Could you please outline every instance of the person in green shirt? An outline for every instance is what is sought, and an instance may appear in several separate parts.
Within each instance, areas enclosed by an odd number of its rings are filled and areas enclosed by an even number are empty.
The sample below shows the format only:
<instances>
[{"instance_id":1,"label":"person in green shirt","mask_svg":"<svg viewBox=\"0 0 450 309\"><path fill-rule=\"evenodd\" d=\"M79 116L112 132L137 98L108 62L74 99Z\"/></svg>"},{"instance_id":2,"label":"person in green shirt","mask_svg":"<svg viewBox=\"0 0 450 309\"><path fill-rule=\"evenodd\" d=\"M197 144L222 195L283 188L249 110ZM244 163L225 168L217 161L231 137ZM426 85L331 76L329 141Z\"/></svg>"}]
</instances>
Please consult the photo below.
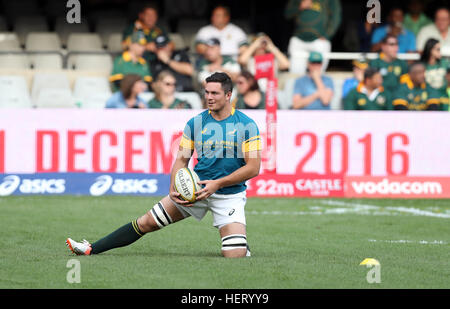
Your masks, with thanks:
<instances>
[{"instance_id":1,"label":"person in green shirt","mask_svg":"<svg viewBox=\"0 0 450 309\"><path fill-rule=\"evenodd\" d=\"M381 47L381 52L378 58L370 61L368 66L375 68L379 70L383 78L383 87L391 93L395 92L400 84L400 80L402 76L408 73L408 65L406 61L397 58L398 48L398 41L397 37L388 34L383 40Z\"/></svg>"},{"instance_id":2,"label":"person in green shirt","mask_svg":"<svg viewBox=\"0 0 450 309\"><path fill-rule=\"evenodd\" d=\"M153 84L153 88L155 95L148 103L148 108L169 109L192 109L191 105L187 102L179 99L175 97L176 82L176 78L171 72L167 70L162 70L159 74L156 80Z\"/></svg>"},{"instance_id":3,"label":"person in green shirt","mask_svg":"<svg viewBox=\"0 0 450 309\"><path fill-rule=\"evenodd\" d=\"M246 71L242 71L237 78L236 82L236 86L238 91L237 95L231 103L235 109L265 109L265 94L259 89L259 85L254 77L250 72Z\"/></svg>"},{"instance_id":4,"label":"person in green shirt","mask_svg":"<svg viewBox=\"0 0 450 309\"><path fill-rule=\"evenodd\" d=\"M420 62L414 62L409 69L409 74L410 80L407 82L401 85L394 95L392 103L395 110L414 110L418 111L431 110L441 110L440 101L441 103L441 97L439 93L425 82L425 65Z\"/></svg>"},{"instance_id":5,"label":"person in green shirt","mask_svg":"<svg viewBox=\"0 0 450 309\"><path fill-rule=\"evenodd\" d=\"M423 12L423 5L421 0L410 0L408 7L408 12L404 18L404 24L405 28L413 32L416 38L421 28L427 25L432 23L432 20L426 16Z\"/></svg>"},{"instance_id":6,"label":"person in green shirt","mask_svg":"<svg viewBox=\"0 0 450 309\"><path fill-rule=\"evenodd\" d=\"M441 94L441 110L444 111L450 111L450 64L447 68L446 73L446 87L444 92L442 93Z\"/></svg>"},{"instance_id":7,"label":"person in green shirt","mask_svg":"<svg viewBox=\"0 0 450 309\"><path fill-rule=\"evenodd\" d=\"M290 58L291 66L290 71L297 74L305 74L307 63L306 57L296 56L299 52L303 51L307 53L314 51L322 53L326 53L331 52L331 40L340 25L342 18L342 12L340 0L289 0L285 8L284 14L286 19L295 21L295 29L293 35L290 39L288 47L288 53ZM324 72L328 65L328 59L324 59L323 68Z\"/></svg>"},{"instance_id":8,"label":"person in green shirt","mask_svg":"<svg viewBox=\"0 0 450 309\"><path fill-rule=\"evenodd\" d=\"M158 23L158 9L157 4L149 3L144 5L141 9L138 14L138 19L131 24L123 31L122 38L122 46L125 51L131 43L131 38L134 32L140 31L144 33L146 41L145 47L145 51L143 57L148 62L152 61L156 59L156 50L157 50L155 42L156 37L163 35L168 36L168 32L162 27ZM173 42L169 41L169 46L171 50L174 50L175 46Z\"/></svg>"},{"instance_id":9,"label":"person in green shirt","mask_svg":"<svg viewBox=\"0 0 450 309\"><path fill-rule=\"evenodd\" d=\"M425 78L427 83L432 87L442 93L445 93L446 89L446 79L445 81L446 70L449 64L449 61L441 56L441 44L438 40L431 38L425 44L421 58L421 60L426 66Z\"/></svg>"},{"instance_id":10,"label":"person in green shirt","mask_svg":"<svg viewBox=\"0 0 450 309\"><path fill-rule=\"evenodd\" d=\"M113 91L117 91L120 87L120 83L124 76L128 74L136 74L140 75L150 88L150 84L152 81L152 76L147 62L142 56L144 52L145 48L146 40L142 33L138 32L135 32L130 39L131 43L128 48L128 50L124 52L119 56L114 59L113 68L112 72L109 78L109 80L112 84Z\"/></svg>"},{"instance_id":11,"label":"person in green shirt","mask_svg":"<svg viewBox=\"0 0 450 309\"><path fill-rule=\"evenodd\" d=\"M383 79L380 73L377 69L368 67L365 71L363 81L356 88L352 89L344 99L343 104L344 110L392 110L391 95L382 87Z\"/></svg>"}]
</instances>

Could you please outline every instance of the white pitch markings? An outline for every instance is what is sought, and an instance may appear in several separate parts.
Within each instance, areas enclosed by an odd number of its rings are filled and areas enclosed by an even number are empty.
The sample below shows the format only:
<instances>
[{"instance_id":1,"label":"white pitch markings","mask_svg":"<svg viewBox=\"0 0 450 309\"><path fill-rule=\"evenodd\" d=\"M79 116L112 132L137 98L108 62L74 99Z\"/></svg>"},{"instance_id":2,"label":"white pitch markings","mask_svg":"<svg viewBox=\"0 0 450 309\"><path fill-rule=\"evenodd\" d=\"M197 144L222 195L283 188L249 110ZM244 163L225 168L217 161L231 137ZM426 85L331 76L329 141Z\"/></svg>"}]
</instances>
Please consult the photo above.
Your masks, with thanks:
<instances>
[{"instance_id":1,"label":"white pitch markings","mask_svg":"<svg viewBox=\"0 0 450 309\"><path fill-rule=\"evenodd\" d=\"M372 242L378 242L391 243L410 244L420 244L439 245L447 245L448 243L444 241L438 240L429 241L423 240L418 241L404 240L380 240L370 239L367 241Z\"/></svg>"},{"instance_id":2,"label":"white pitch markings","mask_svg":"<svg viewBox=\"0 0 450 309\"><path fill-rule=\"evenodd\" d=\"M283 215L287 216L306 215L341 214L375 215L379 215L394 216L408 214L416 216L422 216L439 218L443 218L445 219L450 218L450 210L445 209L443 210L437 207L431 207L432 211L402 206L398 207L388 206L381 206L348 202L332 200L323 200L319 201L315 201L325 206L312 205L308 206L302 205L307 210L297 211L279 211L275 210L269 211L259 211L255 210L247 211L247 214L254 215Z\"/></svg>"}]
</instances>

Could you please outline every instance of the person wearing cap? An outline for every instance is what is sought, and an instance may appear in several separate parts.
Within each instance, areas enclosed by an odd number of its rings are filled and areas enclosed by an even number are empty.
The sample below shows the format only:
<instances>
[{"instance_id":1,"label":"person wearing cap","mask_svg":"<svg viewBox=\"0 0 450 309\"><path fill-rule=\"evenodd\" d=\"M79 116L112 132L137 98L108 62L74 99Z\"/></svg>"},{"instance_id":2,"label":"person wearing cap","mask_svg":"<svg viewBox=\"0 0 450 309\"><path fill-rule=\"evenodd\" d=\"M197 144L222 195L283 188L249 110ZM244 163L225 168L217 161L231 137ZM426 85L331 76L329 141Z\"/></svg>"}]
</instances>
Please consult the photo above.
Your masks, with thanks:
<instances>
[{"instance_id":1,"label":"person wearing cap","mask_svg":"<svg viewBox=\"0 0 450 309\"><path fill-rule=\"evenodd\" d=\"M170 41L168 37L164 35L161 35L155 38L156 50L156 59L150 62L151 73L156 77L163 71L170 71L175 77L177 82L176 87L176 92L185 92L194 91L192 80L192 76L194 73L194 68L190 61L189 56L185 50L174 50L169 46Z\"/></svg>"},{"instance_id":2,"label":"person wearing cap","mask_svg":"<svg viewBox=\"0 0 450 309\"><path fill-rule=\"evenodd\" d=\"M395 92L402 81L407 77L408 69L408 65L406 61L397 58L398 51L399 49L398 44L398 40L396 36L389 34L382 40L381 51L377 59L374 59L369 62L369 66L378 69L383 77L383 87L391 93Z\"/></svg>"},{"instance_id":3,"label":"person wearing cap","mask_svg":"<svg viewBox=\"0 0 450 309\"><path fill-rule=\"evenodd\" d=\"M207 48L207 41L212 38L218 38L221 43L221 55L231 56L237 60L237 57L248 47L247 34L239 27L230 22L230 12L228 8L222 5L219 5L214 8L211 15L211 24L200 28L195 37L195 51L200 55L205 55Z\"/></svg>"},{"instance_id":4,"label":"person wearing cap","mask_svg":"<svg viewBox=\"0 0 450 309\"><path fill-rule=\"evenodd\" d=\"M141 75L143 79L149 86L152 81L152 76L147 61L142 57L146 47L147 42L144 35L140 32L136 32L132 34L130 40L130 44L127 51L124 52L119 56L114 59L113 69L109 80L112 84L113 91L117 91L120 87L120 83L123 78L128 74L136 74Z\"/></svg>"},{"instance_id":5,"label":"person wearing cap","mask_svg":"<svg viewBox=\"0 0 450 309\"><path fill-rule=\"evenodd\" d=\"M331 39L335 34L342 20L342 12L340 0L289 0L285 8L284 14L286 19L295 21L295 28L293 36L289 39L288 52L291 67L290 71L297 74L305 74L307 63L306 55L302 54L314 51L325 53L331 52ZM325 58L322 67L323 72L328 68L328 59Z\"/></svg>"},{"instance_id":6,"label":"person wearing cap","mask_svg":"<svg viewBox=\"0 0 450 309\"><path fill-rule=\"evenodd\" d=\"M293 109L316 110L329 110L331 101L334 93L334 86L331 78L322 74L323 56L317 52L311 52L308 59L307 68L307 74L304 76L296 80L294 88L292 107Z\"/></svg>"},{"instance_id":7,"label":"person wearing cap","mask_svg":"<svg viewBox=\"0 0 450 309\"><path fill-rule=\"evenodd\" d=\"M131 38L132 34L139 31L144 33L147 42L145 46L145 52L143 56L148 62L152 60L157 56L155 55L156 49L155 38L160 35L168 35L168 32L162 27L158 23L158 8L156 4L152 3L148 3L143 6L138 14L138 19L136 20L125 29L122 36L122 46L125 51L131 43ZM174 49L174 43L170 41L169 45L171 49Z\"/></svg>"},{"instance_id":8,"label":"person wearing cap","mask_svg":"<svg viewBox=\"0 0 450 309\"><path fill-rule=\"evenodd\" d=\"M343 104L344 110L392 110L391 95L386 91L382 85L383 79L379 71L373 68L367 68L363 74L363 80L358 84L356 88L352 89L344 99Z\"/></svg>"},{"instance_id":9,"label":"person wearing cap","mask_svg":"<svg viewBox=\"0 0 450 309\"><path fill-rule=\"evenodd\" d=\"M240 66L231 56L223 56L221 53L221 42L216 38L211 38L204 43L207 47L205 53L204 58L199 61L197 70L198 74L198 83L203 84L206 78L215 72L223 72L229 75L232 81L234 82L241 71Z\"/></svg>"},{"instance_id":10,"label":"person wearing cap","mask_svg":"<svg viewBox=\"0 0 450 309\"><path fill-rule=\"evenodd\" d=\"M345 98L348 93L353 89L357 87L359 83L363 82L364 78L364 72L368 67L368 62L364 59L356 59L358 60L353 60L352 65L353 63L353 77L346 79L343 84L342 91L342 97Z\"/></svg>"}]
</instances>

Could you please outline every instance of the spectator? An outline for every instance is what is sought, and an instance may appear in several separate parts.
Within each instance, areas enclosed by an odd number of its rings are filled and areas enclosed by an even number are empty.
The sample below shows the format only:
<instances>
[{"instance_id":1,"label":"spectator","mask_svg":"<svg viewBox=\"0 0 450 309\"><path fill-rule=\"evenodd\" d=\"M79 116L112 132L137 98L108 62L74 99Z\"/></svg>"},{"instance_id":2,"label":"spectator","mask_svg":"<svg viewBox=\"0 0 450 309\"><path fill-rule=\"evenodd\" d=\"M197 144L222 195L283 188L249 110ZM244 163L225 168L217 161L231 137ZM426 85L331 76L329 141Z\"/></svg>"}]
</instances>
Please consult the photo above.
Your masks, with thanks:
<instances>
[{"instance_id":1,"label":"spectator","mask_svg":"<svg viewBox=\"0 0 450 309\"><path fill-rule=\"evenodd\" d=\"M248 47L247 36L242 29L230 22L230 12L227 7L220 5L215 7L211 16L211 24L203 27L199 30L195 38L196 52L201 55L205 55L207 48L207 41L212 38L216 38L220 40L221 44L221 54L224 56L231 56L235 59Z\"/></svg>"},{"instance_id":2,"label":"spectator","mask_svg":"<svg viewBox=\"0 0 450 309\"><path fill-rule=\"evenodd\" d=\"M426 82L432 87L440 92L445 92L446 86L446 79L445 81L446 70L449 64L449 61L441 56L441 45L439 41L432 38L427 41L424 48L423 52L421 56L421 61L426 65L425 78Z\"/></svg>"},{"instance_id":3,"label":"spectator","mask_svg":"<svg viewBox=\"0 0 450 309\"><path fill-rule=\"evenodd\" d=\"M142 32L137 31L132 34L130 40L130 44L127 51L123 52L121 55L116 57L114 61L113 68L111 75L109 79L112 84L112 87L115 91L119 89L121 80L123 79L125 75L134 73L140 75L143 79L149 86L152 81L152 75L149 69L149 67L146 61L142 56L145 50L145 47L147 42Z\"/></svg>"},{"instance_id":4,"label":"spectator","mask_svg":"<svg viewBox=\"0 0 450 309\"><path fill-rule=\"evenodd\" d=\"M369 68L364 71L363 80L356 88L352 89L348 95L344 98L344 110L388 110L392 109L390 94L382 87L383 79L379 71L373 68Z\"/></svg>"},{"instance_id":5,"label":"spectator","mask_svg":"<svg viewBox=\"0 0 450 309\"><path fill-rule=\"evenodd\" d=\"M450 66L448 66L446 72L446 88L444 92L445 93L441 93L441 110L446 111L450 111Z\"/></svg>"},{"instance_id":6,"label":"spectator","mask_svg":"<svg viewBox=\"0 0 450 309\"><path fill-rule=\"evenodd\" d=\"M190 104L185 101L179 99L175 97L176 79L174 75L169 71L165 70L165 71L160 72L154 84L153 83L153 88L155 95L153 99L148 102L148 108L172 109L192 108Z\"/></svg>"},{"instance_id":7,"label":"spectator","mask_svg":"<svg viewBox=\"0 0 450 309\"><path fill-rule=\"evenodd\" d=\"M265 109L265 94L260 90L257 82L254 77L250 72L246 71L242 71L238 77L236 81L236 85L238 93L236 98L232 101L232 105L237 109Z\"/></svg>"},{"instance_id":8,"label":"spectator","mask_svg":"<svg viewBox=\"0 0 450 309\"><path fill-rule=\"evenodd\" d=\"M154 76L158 76L161 71L168 70L174 75L177 81L176 91L181 92L194 91L192 81L192 75L195 73L186 50L172 50L169 45L170 40L166 35L161 35L155 38L156 50L156 59L150 62L151 71Z\"/></svg>"},{"instance_id":9,"label":"spectator","mask_svg":"<svg viewBox=\"0 0 450 309\"><path fill-rule=\"evenodd\" d=\"M129 74L124 77L121 81L120 86L120 90L114 93L112 97L106 102L106 108L145 108L147 107L145 103L139 96L139 94L147 90L147 84L143 81L141 76L137 74Z\"/></svg>"},{"instance_id":10,"label":"spectator","mask_svg":"<svg viewBox=\"0 0 450 309\"><path fill-rule=\"evenodd\" d=\"M412 52L416 52L416 39L414 33L404 27L403 23L404 17L403 11L400 7L395 7L390 10L388 18L388 23L386 26L378 27L374 32L372 36L372 51L376 52L380 51L383 39L388 35L391 35L396 37L398 41L398 52L403 53Z\"/></svg>"},{"instance_id":11,"label":"spectator","mask_svg":"<svg viewBox=\"0 0 450 309\"><path fill-rule=\"evenodd\" d=\"M411 31L417 37L418 34L422 27L432 23L431 19L426 16L423 11L423 4L421 0L410 0L408 7L408 12L404 18L404 24L405 28Z\"/></svg>"},{"instance_id":12,"label":"spectator","mask_svg":"<svg viewBox=\"0 0 450 309\"><path fill-rule=\"evenodd\" d=\"M393 95L394 98L392 102L394 110L416 110L420 111L427 110L440 110L441 97L437 91L425 83L425 65L420 62L415 62L409 68L409 74L410 80L406 83L402 84L399 88Z\"/></svg>"},{"instance_id":13,"label":"spectator","mask_svg":"<svg viewBox=\"0 0 450 309\"><path fill-rule=\"evenodd\" d=\"M130 39L133 33L137 31L142 31L144 34L147 42L145 46L145 50L144 57L148 62L155 59L156 45L154 41L156 37L162 34L168 35L167 31L161 27L157 24L158 20L158 7L154 3L150 3L143 6L138 15L138 19L133 23L126 28L123 33L123 40L122 45L124 50L128 47L130 43ZM173 51L174 47L174 43L170 41L169 46Z\"/></svg>"},{"instance_id":14,"label":"spectator","mask_svg":"<svg viewBox=\"0 0 450 309\"><path fill-rule=\"evenodd\" d=\"M398 38L391 34L389 34L383 39L381 47L381 52L378 58L373 60L369 62L369 66L378 69L383 77L383 87L391 93L394 93L397 89L400 83L400 79L402 75L407 74L408 68L408 64L403 60L397 58L398 48Z\"/></svg>"},{"instance_id":15,"label":"spectator","mask_svg":"<svg viewBox=\"0 0 450 309\"><path fill-rule=\"evenodd\" d=\"M263 55L268 53L272 53L275 58L275 73L279 70L284 71L289 69L289 59L274 45L272 41L267 35L263 33L259 33L255 39L249 47L239 56L238 61L240 65L253 74L255 74L255 61L254 57L259 55Z\"/></svg>"},{"instance_id":16,"label":"spectator","mask_svg":"<svg viewBox=\"0 0 450 309\"><path fill-rule=\"evenodd\" d=\"M436 10L434 21L434 23L428 25L422 28L418 34L417 39L417 48L419 52L422 52L425 46L426 41L431 38L434 38L440 41L442 49L447 49L450 53L450 13L448 8L443 7Z\"/></svg>"},{"instance_id":17,"label":"spectator","mask_svg":"<svg viewBox=\"0 0 450 309\"><path fill-rule=\"evenodd\" d=\"M354 60L353 63L353 77L351 78L346 79L343 84L342 93L342 97L345 98L348 93L353 89L357 87L360 83L364 81L364 72L368 67L368 62L364 59L360 59L358 60Z\"/></svg>"},{"instance_id":18,"label":"spectator","mask_svg":"<svg viewBox=\"0 0 450 309\"><path fill-rule=\"evenodd\" d=\"M323 56L317 52L311 52L308 59L307 70L307 75L304 76L296 80L294 88L293 104L292 109L304 109L308 110L321 109L326 110L330 109L330 103L333 96L334 90L332 79L329 77L322 75Z\"/></svg>"},{"instance_id":19,"label":"spectator","mask_svg":"<svg viewBox=\"0 0 450 309\"><path fill-rule=\"evenodd\" d=\"M216 38L212 38L205 42L205 44L207 47L205 53L205 58L200 61L198 67L198 79L199 83L203 84L206 78L210 75L215 72L224 72L228 74L234 83L240 71L240 66L232 57L228 56L222 56L220 50L221 42Z\"/></svg>"},{"instance_id":20,"label":"spectator","mask_svg":"<svg viewBox=\"0 0 450 309\"><path fill-rule=\"evenodd\" d=\"M289 0L285 10L285 18L295 20L296 26L294 33L289 42L288 51L291 66L290 71L299 74L304 74L306 69L307 59L302 55L296 55L296 52L301 51L308 53L312 51L323 53L327 53L331 51L331 40L338 28L341 22L341 5L339 0ZM322 66L323 73L328 65L328 60L324 59Z\"/></svg>"}]
</instances>

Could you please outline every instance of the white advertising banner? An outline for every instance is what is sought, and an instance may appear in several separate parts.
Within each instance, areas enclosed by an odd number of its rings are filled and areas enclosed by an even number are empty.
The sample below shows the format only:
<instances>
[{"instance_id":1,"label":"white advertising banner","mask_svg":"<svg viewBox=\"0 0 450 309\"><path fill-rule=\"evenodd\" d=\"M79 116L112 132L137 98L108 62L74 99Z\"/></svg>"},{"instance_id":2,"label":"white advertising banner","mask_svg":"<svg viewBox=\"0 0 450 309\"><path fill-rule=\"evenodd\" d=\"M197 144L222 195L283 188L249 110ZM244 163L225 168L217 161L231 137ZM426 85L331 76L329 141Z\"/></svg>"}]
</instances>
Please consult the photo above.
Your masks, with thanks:
<instances>
[{"instance_id":1,"label":"white advertising banner","mask_svg":"<svg viewBox=\"0 0 450 309\"><path fill-rule=\"evenodd\" d=\"M122 173L169 173L181 134L187 121L201 111L197 110L93 110L1 109L0 114L0 173ZM447 135L450 130L450 114L443 112L399 112L305 111L279 110L277 116L277 174L376 176L450 176L450 139ZM257 123L264 141L266 113L262 111L243 111Z\"/></svg>"}]
</instances>

